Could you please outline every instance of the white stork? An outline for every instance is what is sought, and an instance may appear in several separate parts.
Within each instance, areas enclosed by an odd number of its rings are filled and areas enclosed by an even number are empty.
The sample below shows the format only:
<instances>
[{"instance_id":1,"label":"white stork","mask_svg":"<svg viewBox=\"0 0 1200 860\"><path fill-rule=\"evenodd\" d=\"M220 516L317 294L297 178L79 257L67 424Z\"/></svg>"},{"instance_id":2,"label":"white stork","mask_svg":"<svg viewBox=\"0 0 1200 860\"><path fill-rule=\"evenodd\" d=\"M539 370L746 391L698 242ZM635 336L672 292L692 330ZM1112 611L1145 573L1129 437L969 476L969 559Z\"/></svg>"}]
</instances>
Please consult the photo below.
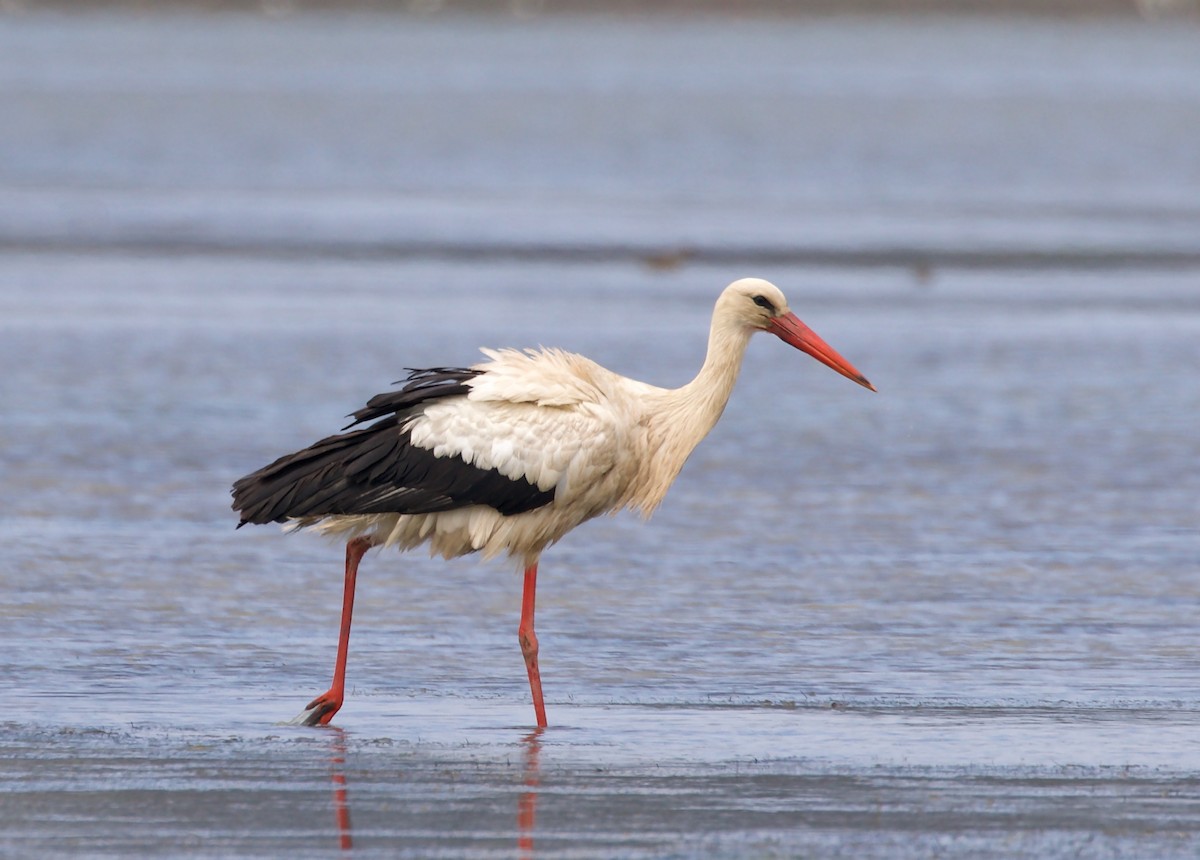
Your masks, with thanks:
<instances>
[{"instance_id":1,"label":"white stork","mask_svg":"<svg viewBox=\"0 0 1200 860\"><path fill-rule=\"evenodd\" d=\"M867 379L790 312L782 291L763 279L746 278L727 286L715 304L705 361L696 378L679 389L664 389L620 376L582 356L557 350L483 350L488 360L467 368L414 369L402 388L373 397L344 431L280 459L233 484L233 508L241 514L240 524L279 522L346 539L345 583L339 643L331 689L314 699L293 722L308 725L326 724L343 705L347 654L357 567L366 550L378 546L405 550L427 542L432 553L449 558L475 552L490 557L505 553L524 568L524 589L518 637L526 665L538 727L547 725L538 665L534 617L536 578L541 552L581 523L602 514L633 507L647 517L658 506L692 451L717 422L730 396L750 337L757 331L769 332L872 391Z\"/></svg>"}]
</instances>

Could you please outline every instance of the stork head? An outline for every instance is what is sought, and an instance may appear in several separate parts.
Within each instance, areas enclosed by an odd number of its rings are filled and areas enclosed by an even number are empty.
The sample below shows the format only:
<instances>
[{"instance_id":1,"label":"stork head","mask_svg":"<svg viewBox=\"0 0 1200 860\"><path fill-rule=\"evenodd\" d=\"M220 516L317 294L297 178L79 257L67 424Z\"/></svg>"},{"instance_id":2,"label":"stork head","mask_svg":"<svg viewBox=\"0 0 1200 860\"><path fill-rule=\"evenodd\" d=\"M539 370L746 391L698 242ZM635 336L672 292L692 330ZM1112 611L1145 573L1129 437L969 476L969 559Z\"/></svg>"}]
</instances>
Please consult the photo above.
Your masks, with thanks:
<instances>
[{"instance_id":1,"label":"stork head","mask_svg":"<svg viewBox=\"0 0 1200 860\"><path fill-rule=\"evenodd\" d=\"M718 307L747 328L769 332L855 382L873 391L874 387L860 372L790 311L785 297L780 289L766 280L755 278L746 278L734 282L725 290L718 302Z\"/></svg>"}]
</instances>

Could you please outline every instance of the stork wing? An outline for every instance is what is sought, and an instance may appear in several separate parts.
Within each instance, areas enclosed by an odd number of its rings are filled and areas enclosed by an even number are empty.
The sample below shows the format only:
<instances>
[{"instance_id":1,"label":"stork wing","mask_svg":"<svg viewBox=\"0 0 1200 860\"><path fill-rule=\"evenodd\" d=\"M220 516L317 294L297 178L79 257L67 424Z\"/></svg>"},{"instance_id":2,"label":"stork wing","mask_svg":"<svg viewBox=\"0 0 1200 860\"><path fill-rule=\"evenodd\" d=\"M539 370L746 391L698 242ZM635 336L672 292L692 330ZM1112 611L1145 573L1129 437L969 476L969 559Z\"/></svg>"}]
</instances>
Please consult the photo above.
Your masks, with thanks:
<instances>
[{"instance_id":1,"label":"stork wing","mask_svg":"<svg viewBox=\"0 0 1200 860\"><path fill-rule=\"evenodd\" d=\"M610 469L616 453L605 420L586 409L543 407L530 403L479 401L466 397L481 369L438 368L412 372L403 389L376 396L354 415L354 424L380 417L374 424L331 436L240 479L233 486L233 508L241 513L240 525L339 515L394 513L405 514L430 513L474 505L487 505L508 516L546 505L567 488L583 487Z\"/></svg>"},{"instance_id":2,"label":"stork wing","mask_svg":"<svg viewBox=\"0 0 1200 860\"><path fill-rule=\"evenodd\" d=\"M489 505L508 515L546 505L553 497L553 491L544 491L527 481L508 478L494 470L476 467L457 458L439 457L426 448L412 444L408 422L433 402L466 403L467 382L480 372L468 369L439 368L412 372L405 388L377 396L354 415L355 423L387 415L371 425L322 439L309 447L283 457L233 484L233 508L241 513L240 525L335 515L385 513L427 513L475 504Z\"/></svg>"}]
</instances>

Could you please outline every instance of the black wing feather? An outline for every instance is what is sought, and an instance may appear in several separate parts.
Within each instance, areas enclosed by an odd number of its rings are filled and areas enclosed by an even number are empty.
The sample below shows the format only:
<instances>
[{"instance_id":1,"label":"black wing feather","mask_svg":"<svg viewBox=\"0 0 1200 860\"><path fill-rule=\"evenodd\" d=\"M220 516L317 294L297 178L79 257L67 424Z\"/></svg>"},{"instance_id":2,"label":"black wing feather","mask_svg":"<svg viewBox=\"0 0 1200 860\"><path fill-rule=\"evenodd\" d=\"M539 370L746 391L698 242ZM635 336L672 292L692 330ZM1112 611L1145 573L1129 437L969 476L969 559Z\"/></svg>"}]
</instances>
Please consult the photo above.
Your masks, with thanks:
<instances>
[{"instance_id":1,"label":"black wing feather","mask_svg":"<svg viewBox=\"0 0 1200 860\"><path fill-rule=\"evenodd\" d=\"M441 367L424 369L409 369L409 376L404 380L400 380L395 384L406 383L402 389L376 395L369 400L366 406L351 414L352 422L344 429L385 416L405 411L428 400L468 394L470 387L465 383L485 371L475 369Z\"/></svg>"},{"instance_id":2,"label":"black wing feather","mask_svg":"<svg viewBox=\"0 0 1200 860\"><path fill-rule=\"evenodd\" d=\"M342 434L330 436L242 478L233 484L233 509L241 514L239 525L341 515L385 513L415 514L443 511L471 505L487 505L508 516L546 505L554 498L554 490L544 491L524 479L513 480L495 470L483 469L455 457L436 457L431 451L413 445L404 423L430 401L463 396L471 390L467 382L484 371L464 368L412 369L403 388L371 397L366 406L352 414L353 421ZM368 421L375 421L367 427L348 429Z\"/></svg>"}]
</instances>

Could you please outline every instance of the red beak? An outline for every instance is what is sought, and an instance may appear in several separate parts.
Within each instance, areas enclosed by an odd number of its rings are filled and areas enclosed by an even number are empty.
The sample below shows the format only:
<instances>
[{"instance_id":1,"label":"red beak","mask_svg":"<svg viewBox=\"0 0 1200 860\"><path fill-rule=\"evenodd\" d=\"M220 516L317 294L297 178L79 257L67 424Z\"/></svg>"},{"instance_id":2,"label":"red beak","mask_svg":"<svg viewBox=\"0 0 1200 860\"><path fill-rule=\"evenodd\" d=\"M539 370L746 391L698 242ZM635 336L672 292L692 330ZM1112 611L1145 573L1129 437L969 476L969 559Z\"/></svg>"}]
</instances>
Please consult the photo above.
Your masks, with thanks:
<instances>
[{"instance_id":1,"label":"red beak","mask_svg":"<svg viewBox=\"0 0 1200 860\"><path fill-rule=\"evenodd\" d=\"M829 367L857 383L873 391L877 390L859 371L793 314L789 313L773 318L768 325L767 330L794 347L808 354Z\"/></svg>"}]
</instances>

